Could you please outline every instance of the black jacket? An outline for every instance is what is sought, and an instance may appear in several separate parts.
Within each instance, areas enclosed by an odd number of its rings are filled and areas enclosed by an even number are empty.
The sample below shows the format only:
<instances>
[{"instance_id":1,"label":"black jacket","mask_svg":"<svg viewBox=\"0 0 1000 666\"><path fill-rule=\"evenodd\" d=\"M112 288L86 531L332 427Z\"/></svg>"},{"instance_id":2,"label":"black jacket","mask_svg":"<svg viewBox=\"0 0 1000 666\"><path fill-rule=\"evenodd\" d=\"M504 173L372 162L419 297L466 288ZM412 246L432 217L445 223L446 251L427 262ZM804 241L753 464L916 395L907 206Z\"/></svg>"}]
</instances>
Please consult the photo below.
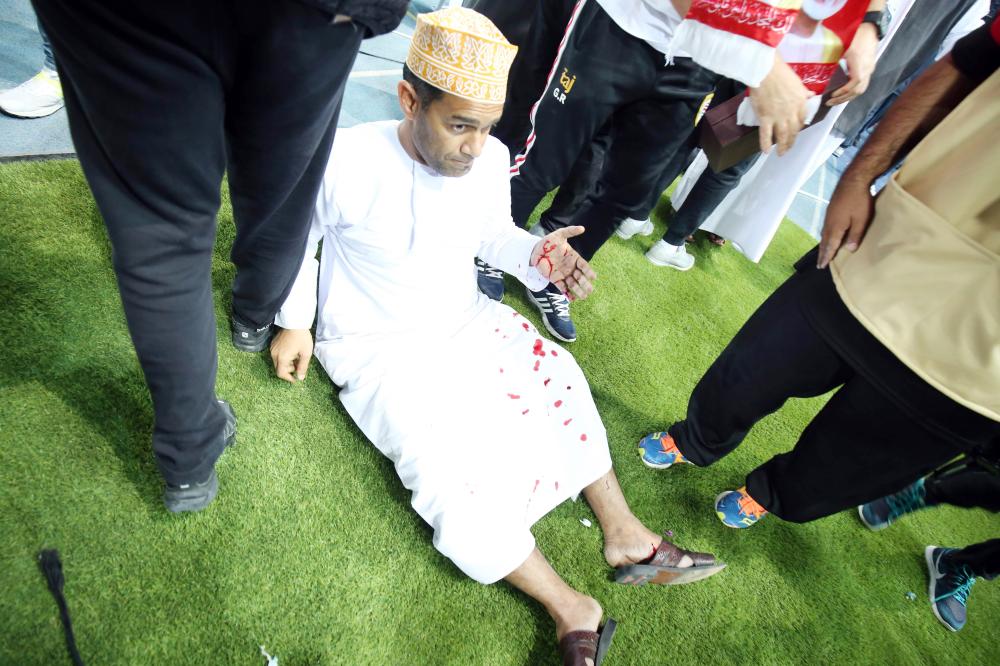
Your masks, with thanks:
<instances>
[{"instance_id":1,"label":"black jacket","mask_svg":"<svg viewBox=\"0 0 1000 666\"><path fill-rule=\"evenodd\" d=\"M331 21L337 14L349 16L366 31L366 38L375 36L389 32L397 27L405 15L408 5L407 0L299 0L304 4L314 7L330 15Z\"/></svg>"}]
</instances>

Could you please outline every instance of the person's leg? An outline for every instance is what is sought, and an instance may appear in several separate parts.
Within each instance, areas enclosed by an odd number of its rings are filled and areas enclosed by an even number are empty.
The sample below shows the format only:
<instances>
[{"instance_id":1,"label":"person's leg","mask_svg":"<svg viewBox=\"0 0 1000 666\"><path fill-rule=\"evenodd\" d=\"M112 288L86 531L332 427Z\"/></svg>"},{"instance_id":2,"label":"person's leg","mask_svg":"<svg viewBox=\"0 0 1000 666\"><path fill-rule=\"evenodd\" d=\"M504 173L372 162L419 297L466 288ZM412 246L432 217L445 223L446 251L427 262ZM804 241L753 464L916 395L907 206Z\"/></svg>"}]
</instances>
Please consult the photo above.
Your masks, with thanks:
<instances>
[{"instance_id":1,"label":"person's leg","mask_svg":"<svg viewBox=\"0 0 1000 666\"><path fill-rule=\"evenodd\" d=\"M1000 539L992 539L984 542L953 551L946 556L952 565L966 568L973 576L990 580L1000 574Z\"/></svg>"},{"instance_id":2,"label":"person's leg","mask_svg":"<svg viewBox=\"0 0 1000 666\"><path fill-rule=\"evenodd\" d=\"M583 489L583 493L585 498L597 517L604 535L604 556L609 565L614 568L647 560L665 539L647 528L632 512L617 480L615 472L612 468L603 476ZM680 550L679 560L674 566L683 568L692 566L696 563L691 556L706 555Z\"/></svg>"},{"instance_id":3,"label":"person's leg","mask_svg":"<svg viewBox=\"0 0 1000 666\"><path fill-rule=\"evenodd\" d=\"M317 192L329 158L344 89L361 40L361 28L350 23L332 24L327 15L302 3L282 0L260 4L259 11L243 12L234 20L239 42L231 90L227 93L226 128L229 162L228 176L237 232L231 255L237 271L233 287L233 316L239 323L257 328L270 324L288 293L301 262Z\"/></svg>"},{"instance_id":4,"label":"person's leg","mask_svg":"<svg viewBox=\"0 0 1000 666\"><path fill-rule=\"evenodd\" d=\"M665 180L672 180L676 174L665 174L667 167L680 164L675 158L687 142L694 129L694 121L701 104L714 87L717 75L697 65L690 58L676 58L673 65L663 66L662 55L643 43L645 50L638 54L655 73L654 86L642 99L618 108L613 117L615 135L605 160L605 165L595 191L573 219L573 224L585 226L586 232L571 241L584 258L589 260L610 236L622 220L645 208L653 191Z\"/></svg>"},{"instance_id":5,"label":"person's leg","mask_svg":"<svg viewBox=\"0 0 1000 666\"><path fill-rule=\"evenodd\" d=\"M925 498L928 504L944 503L965 508L984 508L993 512L1000 512L1000 475L985 469L970 461L957 469L946 473L934 472L924 479Z\"/></svg>"},{"instance_id":6,"label":"person's leg","mask_svg":"<svg viewBox=\"0 0 1000 666\"><path fill-rule=\"evenodd\" d=\"M220 20L213 5L192 2L159 8L141 3L73 2L38 0L33 4L54 48L65 91L70 129L80 162L104 220L113 250L112 259L131 336L151 394L155 413L153 448L161 472L169 485L204 481L224 447L225 413L214 397L217 357L210 267L225 159L223 135L223 84L213 65Z\"/></svg>"},{"instance_id":7,"label":"person's leg","mask_svg":"<svg viewBox=\"0 0 1000 666\"><path fill-rule=\"evenodd\" d=\"M707 167L691 190L680 209L676 211L662 239L665 243L675 246L683 246L685 239L700 227L705 222L715 209L739 183L742 177L753 165L759 157L760 153L755 154L721 172L717 173Z\"/></svg>"},{"instance_id":8,"label":"person's leg","mask_svg":"<svg viewBox=\"0 0 1000 666\"><path fill-rule=\"evenodd\" d=\"M530 110L539 99L547 85L548 80L572 15L578 4L579 0L545 0L532 3L535 8L527 12L531 17L531 23L526 38L521 42L507 39L519 47L508 76L509 84L502 117L491 133L507 146L512 156L522 149L531 129Z\"/></svg>"},{"instance_id":9,"label":"person's leg","mask_svg":"<svg viewBox=\"0 0 1000 666\"><path fill-rule=\"evenodd\" d=\"M646 44L622 31L596 2L576 4L564 31L564 37L543 89L529 114L532 126L526 141L512 152L511 181L511 204L513 221L523 227L539 202L551 190L563 183L580 154L611 115L615 108L627 99L646 65L634 56Z\"/></svg>"},{"instance_id":10,"label":"person's leg","mask_svg":"<svg viewBox=\"0 0 1000 666\"><path fill-rule=\"evenodd\" d=\"M562 580L539 550L535 547L525 562L503 579L540 603L554 620L558 640L571 631L583 630L594 631L598 629L603 613L601 606L596 600L575 590Z\"/></svg>"},{"instance_id":11,"label":"person's leg","mask_svg":"<svg viewBox=\"0 0 1000 666\"><path fill-rule=\"evenodd\" d=\"M40 21L37 24L38 29L41 39L44 58L43 68L47 70L54 71L57 69L54 55L51 44L45 31Z\"/></svg>"},{"instance_id":12,"label":"person's leg","mask_svg":"<svg viewBox=\"0 0 1000 666\"><path fill-rule=\"evenodd\" d=\"M567 177L560 186L549 208L542 212L538 223L546 233L570 225L574 216L588 196L592 193L603 167L605 154L612 140L612 125L610 121L600 129L592 142L580 154Z\"/></svg>"},{"instance_id":13,"label":"person's leg","mask_svg":"<svg viewBox=\"0 0 1000 666\"><path fill-rule=\"evenodd\" d=\"M750 496L766 509L784 519L794 522L808 522L884 496L941 465L962 452L953 442L928 430L860 375L855 375L832 397L805 429L792 451L776 456L747 475L746 489Z\"/></svg>"},{"instance_id":14,"label":"person's leg","mask_svg":"<svg viewBox=\"0 0 1000 666\"><path fill-rule=\"evenodd\" d=\"M583 489L583 495L597 517L603 531L605 544L604 549L605 558L609 565L614 567L637 562L649 557L662 540L660 536L646 527L632 512L624 496L613 468L603 476ZM689 559L685 566L691 566Z\"/></svg>"},{"instance_id":15,"label":"person's leg","mask_svg":"<svg viewBox=\"0 0 1000 666\"><path fill-rule=\"evenodd\" d=\"M809 297L810 289L802 274L796 273L765 301L744 325L697 384L689 400L686 418L669 428L669 436L686 459L700 466L710 465L736 448L754 424L779 408L791 397L811 397L823 394L848 380L854 373L805 319L799 305L801 299Z\"/></svg>"}]
</instances>

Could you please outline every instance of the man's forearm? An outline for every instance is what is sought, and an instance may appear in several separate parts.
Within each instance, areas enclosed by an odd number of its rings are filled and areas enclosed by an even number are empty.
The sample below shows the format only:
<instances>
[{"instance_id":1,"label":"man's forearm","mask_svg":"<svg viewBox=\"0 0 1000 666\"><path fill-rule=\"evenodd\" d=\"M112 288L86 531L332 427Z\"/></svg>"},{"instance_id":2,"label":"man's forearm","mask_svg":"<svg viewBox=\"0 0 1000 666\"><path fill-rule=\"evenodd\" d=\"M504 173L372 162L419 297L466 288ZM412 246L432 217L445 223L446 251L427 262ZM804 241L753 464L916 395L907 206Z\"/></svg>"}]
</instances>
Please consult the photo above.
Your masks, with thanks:
<instances>
[{"instance_id":1,"label":"man's forearm","mask_svg":"<svg viewBox=\"0 0 1000 666\"><path fill-rule=\"evenodd\" d=\"M890 107L843 176L844 179L853 179L869 184L894 164L935 127L973 88L974 84L956 68L949 54L930 67L908 87Z\"/></svg>"}]
</instances>

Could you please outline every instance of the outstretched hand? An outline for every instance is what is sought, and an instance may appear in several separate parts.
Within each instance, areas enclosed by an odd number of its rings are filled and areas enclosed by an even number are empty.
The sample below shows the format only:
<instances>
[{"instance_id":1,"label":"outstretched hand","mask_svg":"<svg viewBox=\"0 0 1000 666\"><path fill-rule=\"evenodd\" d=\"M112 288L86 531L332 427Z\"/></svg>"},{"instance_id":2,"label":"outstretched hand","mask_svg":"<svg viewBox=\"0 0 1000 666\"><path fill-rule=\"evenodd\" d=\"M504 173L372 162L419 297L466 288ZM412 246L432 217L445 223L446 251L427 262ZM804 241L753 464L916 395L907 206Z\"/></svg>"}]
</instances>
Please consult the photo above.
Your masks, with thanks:
<instances>
[{"instance_id":1,"label":"outstretched hand","mask_svg":"<svg viewBox=\"0 0 1000 666\"><path fill-rule=\"evenodd\" d=\"M572 300L584 299L594 290L591 281L595 279L596 275L587 262L568 243L569 238L582 234L585 229L581 226L572 226L559 229L543 237L536 245L531 254L530 264L538 270L541 275L547 278Z\"/></svg>"}]
</instances>

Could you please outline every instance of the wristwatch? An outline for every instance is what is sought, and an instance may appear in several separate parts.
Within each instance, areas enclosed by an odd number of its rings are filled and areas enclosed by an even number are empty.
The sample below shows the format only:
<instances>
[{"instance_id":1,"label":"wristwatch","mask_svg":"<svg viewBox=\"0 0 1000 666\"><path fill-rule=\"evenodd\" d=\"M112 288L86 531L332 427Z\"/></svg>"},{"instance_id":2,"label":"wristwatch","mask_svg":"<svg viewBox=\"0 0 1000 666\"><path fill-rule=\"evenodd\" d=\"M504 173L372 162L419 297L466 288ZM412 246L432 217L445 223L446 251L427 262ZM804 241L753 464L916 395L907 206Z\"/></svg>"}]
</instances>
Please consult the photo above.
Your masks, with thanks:
<instances>
[{"instance_id":1,"label":"wristwatch","mask_svg":"<svg viewBox=\"0 0 1000 666\"><path fill-rule=\"evenodd\" d=\"M876 28L877 37L880 41L885 37L890 21L890 16L888 10L882 11L870 11L865 13L861 23L870 23Z\"/></svg>"}]
</instances>

